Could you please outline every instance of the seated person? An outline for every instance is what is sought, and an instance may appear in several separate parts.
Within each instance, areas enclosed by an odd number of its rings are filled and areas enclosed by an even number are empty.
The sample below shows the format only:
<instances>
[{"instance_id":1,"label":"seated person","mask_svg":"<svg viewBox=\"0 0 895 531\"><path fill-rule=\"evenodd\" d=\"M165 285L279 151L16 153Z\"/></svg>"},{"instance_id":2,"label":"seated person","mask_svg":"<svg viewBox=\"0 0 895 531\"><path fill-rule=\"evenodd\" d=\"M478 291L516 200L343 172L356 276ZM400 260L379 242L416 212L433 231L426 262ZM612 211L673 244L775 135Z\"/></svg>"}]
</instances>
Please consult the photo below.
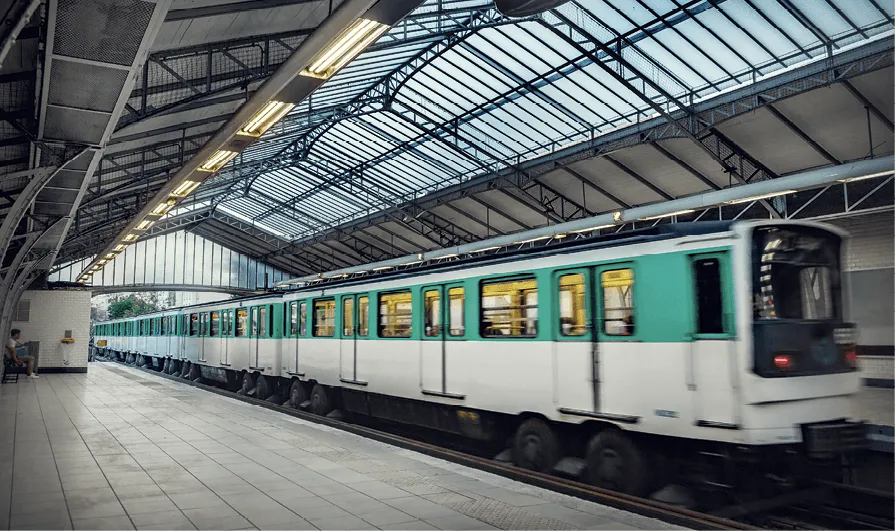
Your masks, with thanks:
<instances>
[{"instance_id":1,"label":"seated person","mask_svg":"<svg viewBox=\"0 0 895 531\"><path fill-rule=\"evenodd\" d=\"M38 378L38 374L34 374L35 364L35 357L27 354L27 348L28 342L23 344L18 341L22 335L20 329L12 329L10 338L7 343L6 348L7 352L6 357L14 362L17 366L21 366L27 363L27 377L34 379Z\"/></svg>"}]
</instances>

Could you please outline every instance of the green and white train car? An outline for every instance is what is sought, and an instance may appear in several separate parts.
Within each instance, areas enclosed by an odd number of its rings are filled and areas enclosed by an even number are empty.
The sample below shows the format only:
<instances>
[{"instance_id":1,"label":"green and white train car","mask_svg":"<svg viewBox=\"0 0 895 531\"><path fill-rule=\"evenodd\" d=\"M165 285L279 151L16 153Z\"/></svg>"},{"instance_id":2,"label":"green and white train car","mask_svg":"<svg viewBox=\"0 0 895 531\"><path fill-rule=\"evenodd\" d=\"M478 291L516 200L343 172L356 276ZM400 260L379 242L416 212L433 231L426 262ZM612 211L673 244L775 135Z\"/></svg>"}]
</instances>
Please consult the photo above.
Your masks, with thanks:
<instances>
[{"instance_id":1,"label":"green and white train car","mask_svg":"<svg viewBox=\"0 0 895 531\"><path fill-rule=\"evenodd\" d=\"M855 365L854 328L842 320L841 251L844 233L816 223L775 221L672 225L497 258L312 285L287 293L171 310L136 320L101 323L97 336L109 351L188 376L215 379L263 399L283 399L322 415L334 410L430 427L501 445L510 438L514 460L521 466L548 472L564 459L583 459L593 483L633 494L646 494L670 473L723 469L710 462L725 459L783 479L786 467L806 458L837 457L864 444L863 425L850 419L859 381ZM707 483L718 484L731 479L712 476Z\"/></svg>"}]
</instances>

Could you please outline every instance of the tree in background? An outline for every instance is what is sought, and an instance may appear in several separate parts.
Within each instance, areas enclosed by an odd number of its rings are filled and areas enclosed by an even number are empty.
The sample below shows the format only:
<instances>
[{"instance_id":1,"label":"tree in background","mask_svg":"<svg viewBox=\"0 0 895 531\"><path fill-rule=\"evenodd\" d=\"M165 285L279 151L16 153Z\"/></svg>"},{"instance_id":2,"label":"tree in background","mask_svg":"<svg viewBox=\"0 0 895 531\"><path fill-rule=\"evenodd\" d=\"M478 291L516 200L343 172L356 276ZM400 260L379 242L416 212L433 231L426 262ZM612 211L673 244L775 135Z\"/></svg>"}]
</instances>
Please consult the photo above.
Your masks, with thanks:
<instances>
[{"instance_id":1,"label":"tree in background","mask_svg":"<svg viewBox=\"0 0 895 531\"><path fill-rule=\"evenodd\" d=\"M117 297L111 301L108 307L108 319L115 319L133 317L153 312L158 311L164 307L163 301L159 300L158 293L146 293L144 294L132 294L121 297Z\"/></svg>"}]
</instances>

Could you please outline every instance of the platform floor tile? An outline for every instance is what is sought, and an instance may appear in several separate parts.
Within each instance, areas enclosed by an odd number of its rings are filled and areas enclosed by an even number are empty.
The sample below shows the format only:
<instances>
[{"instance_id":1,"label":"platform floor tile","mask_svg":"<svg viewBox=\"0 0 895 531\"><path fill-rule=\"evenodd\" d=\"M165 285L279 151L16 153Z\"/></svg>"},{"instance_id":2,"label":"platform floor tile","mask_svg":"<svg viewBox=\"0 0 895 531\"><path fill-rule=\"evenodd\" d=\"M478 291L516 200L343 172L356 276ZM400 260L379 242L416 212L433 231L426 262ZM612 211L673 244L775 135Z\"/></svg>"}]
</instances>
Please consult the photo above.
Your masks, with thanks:
<instances>
[{"instance_id":1,"label":"platform floor tile","mask_svg":"<svg viewBox=\"0 0 895 531\"><path fill-rule=\"evenodd\" d=\"M306 421L120 365L91 362L88 374L44 374L41 378L0 386L0 528L27 529L417 529L673 529L663 522L551 492Z\"/></svg>"}]
</instances>

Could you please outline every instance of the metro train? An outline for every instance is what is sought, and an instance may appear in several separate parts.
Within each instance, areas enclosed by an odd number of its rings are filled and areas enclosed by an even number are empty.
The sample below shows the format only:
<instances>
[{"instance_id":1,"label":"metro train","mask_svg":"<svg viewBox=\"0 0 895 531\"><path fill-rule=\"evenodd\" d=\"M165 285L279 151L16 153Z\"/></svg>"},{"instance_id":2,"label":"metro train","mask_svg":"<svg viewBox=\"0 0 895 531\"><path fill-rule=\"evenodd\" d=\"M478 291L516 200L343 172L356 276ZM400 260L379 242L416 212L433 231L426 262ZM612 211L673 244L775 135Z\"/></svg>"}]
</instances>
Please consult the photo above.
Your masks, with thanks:
<instances>
[{"instance_id":1,"label":"metro train","mask_svg":"<svg viewBox=\"0 0 895 531\"><path fill-rule=\"evenodd\" d=\"M194 379L213 380L245 394L326 415L333 411L431 428L510 450L514 462L523 467L548 473L574 462L594 485L645 496L674 477L723 490L741 489L744 476L785 486L805 463L835 462L864 445L864 423L851 419L853 398L859 389L853 324L843 322L841 255L846 233L820 223L773 220L659 225L653 228L561 243L557 246L408 270L375 272L361 278L333 279L283 292L162 311L137 318L97 323L95 336L98 353Z\"/></svg>"}]
</instances>

